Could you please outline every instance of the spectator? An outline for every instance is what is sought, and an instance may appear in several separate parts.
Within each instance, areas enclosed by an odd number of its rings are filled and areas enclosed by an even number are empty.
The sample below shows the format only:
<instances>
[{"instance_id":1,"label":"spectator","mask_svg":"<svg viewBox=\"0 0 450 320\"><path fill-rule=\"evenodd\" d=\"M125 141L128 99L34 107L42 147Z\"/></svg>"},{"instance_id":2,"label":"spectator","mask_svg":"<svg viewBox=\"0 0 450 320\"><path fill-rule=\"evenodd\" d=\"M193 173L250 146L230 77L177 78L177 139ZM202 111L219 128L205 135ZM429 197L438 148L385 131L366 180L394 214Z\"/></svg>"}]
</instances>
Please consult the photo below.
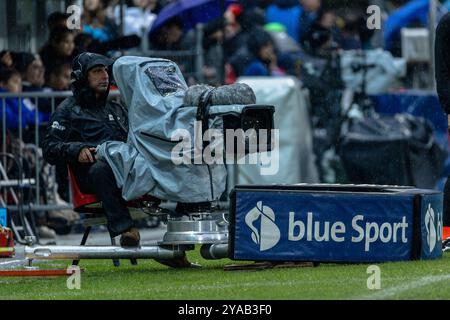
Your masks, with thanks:
<instances>
[{"instance_id":1,"label":"spectator","mask_svg":"<svg viewBox=\"0 0 450 320\"><path fill-rule=\"evenodd\" d=\"M115 19L115 11L118 6L120 2L120 0L108 0L104 2L105 7L104 9L105 15L110 21L114 21ZM119 25L118 23L117 26ZM129 0L125 0L127 1Z\"/></svg>"},{"instance_id":2,"label":"spectator","mask_svg":"<svg viewBox=\"0 0 450 320\"><path fill-rule=\"evenodd\" d=\"M193 29L184 36L184 32L182 20L178 17L174 17L166 22L161 26L149 33L149 46L150 50L163 51L172 51L189 50L195 46L195 30ZM194 85L197 81L193 75L192 76L195 57L192 55L189 57L183 56L179 56L169 53L170 59L177 63L182 73L186 76L186 80L189 85Z\"/></svg>"},{"instance_id":3,"label":"spectator","mask_svg":"<svg viewBox=\"0 0 450 320\"><path fill-rule=\"evenodd\" d=\"M300 18L300 25L299 36L298 40L301 45L305 37L310 31L310 29L313 24L318 18L320 16L320 12L322 5L321 0L300 0L301 5L303 10L302 10Z\"/></svg>"},{"instance_id":4,"label":"spectator","mask_svg":"<svg viewBox=\"0 0 450 320\"><path fill-rule=\"evenodd\" d=\"M48 76L46 80L46 87L54 91L65 91L70 89L70 80L72 69L70 63L67 62L53 67L48 71Z\"/></svg>"},{"instance_id":5,"label":"spectator","mask_svg":"<svg viewBox=\"0 0 450 320\"><path fill-rule=\"evenodd\" d=\"M336 24L337 18L335 12L331 8L323 7L318 18L318 24L327 29L331 31L333 39L336 40L341 37L340 36L340 31L337 27Z\"/></svg>"},{"instance_id":6,"label":"spectator","mask_svg":"<svg viewBox=\"0 0 450 320\"><path fill-rule=\"evenodd\" d=\"M244 39L242 31L242 27L239 22L238 17L242 15L243 11L242 6L233 4L229 6L224 15L226 25L225 28L225 41L224 48L225 54L228 58L232 55L241 47L246 43L246 39Z\"/></svg>"},{"instance_id":7,"label":"spectator","mask_svg":"<svg viewBox=\"0 0 450 320\"><path fill-rule=\"evenodd\" d=\"M43 89L45 82L45 68L41 59L39 55L25 52L16 53L14 58L15 62L16 69L21 73L22 81L22 92L41 92L45 90ZM46 98L39 98L38 101L39 108L39 112L43 113L44 121L48 121L50 114L52 111L51 103L50 99Z\"/></svg>"},{"instance_id":8,"label":"spectator","mask_svg":"<svg viewBox=\"0 0 450 320\"><path fill-rule=\"evenodd\" d=\"M13 61L11 55L12 54L8 51L6 50L0 52L0 67L7 68L12 68L13 66Z\"/></svg>"},{"instance_id":9,"label":"spectator","mask_svg":"<svg viewBox=\"0 0 450 320\"><path fill-rule=\"evenodd\" d=\"M44 73L45 69L41 59L40 59L39 55L37 55L25 52L20 52L14 55L15 68L21 73L22 79L23 91L40 91L45 82L44 77Z\"/></svg>"},{"instance_id":10,"label":"spectator","mask_svg":"<svg viewBox=\"0 0 450 320\"><path fill-rule=\"evenodd\" d=\"M204 57L205 64L203 72L205 78L205 82L210 85L215 86L222 84L223 72L223 66L224 58L222 45L223 45L224 34L223 31L225 24L224 18L219 18L212 21L206 25L204 30L203 47L205 54L205 59Z\"/></svg>"},{"instance_id":11,"label":"spectator","mask_svg":"<svg viewBox=\"0 0 450 320\"><path fill-rule=\"evenodd\" d=\"M10 68L6 68L4 69L0 69L0 87L5 91L12 93L20 93L22 90L22 80L20 74L17 70Z\"/></svg>"},{"instance_id":12,"label":"spectator","mask_svg":"<svg viewBox=\"0 0 450 320\"><path fill-rule=\"evenodd\" d=\"M30 92L43 91L44 79L44 66L39 56L25 52L13 53L14 63L22 78L22 92ZM49 120L52 109L51 99L47 98L42 98L36 99L27 97L23 100L28 109L34 111L36 110L36 100L38 104L41 122L46 122ZM35 127L33 126L26 129L23 135L23 141L26 143L35 143ZM44 129L44 127L40 125L40 129ZM43 137L42 133L39 137Z\"/></svg>"},{"instance_id":13,"label":"spectator","mask_svg":"<svg viewBox=\"0 0 450 320\"><path fill-rule=\"evenodd\" d=\"M57 65L53 66L48 70L46 78L45 85L42 90L44 92L62 91L66 91L70 89L72 66L71 68L71 63L67 62ZM53 106L59 105L65 98L55 98L54 101Z\"/></svg>"},{"instance_id":14,"label":"spectator","mask_svg":"<svg viewBox=\"0 0 450 320\"><path fill-rule=\"evenodd\" d=\"M359 10L355 9L347 9L343 18L343 25L341 29L341 37L337 39L340 45L343 50L368 49L371 47L370 41L375 31L367 28L367 18Z\"/></svg>"},{"instance_id":15,"label":"spectator","mask_svg":"<svg viewBox=\"0 0 450 320\"><path fill-rule=\"evenodd\" d=\"M263 30L254 30L250 35L248 41L248 47L253 56L255 57L246 68L243 75L250 76L280 76L285 75L285 72L278 67L277 61L277 57L274 51L274 46L272 38L269 33L268 33Z\"/></svg>"},{"instance_id":16,"label":"spectator","mask_svg":"<svg viewBox=\"0 0 450 320\"><path fill-rule=\"evenodd\" d=\"M5 100L6 125L8 129L15 131L19 128L19 113L20 105L22 105L21 111L22 113L22 128L26 128L27 126L34 125L35 121L35 110L22 99L16 98L6 98ZM22 92L22 80L19 72L14 69L9 68L5 69L0 69L0 92L18 93ZM0 110L3 110L3 100L0 100Z\"/></svg>"},{"instance_id":17,"label":"spectator","mask_svg":"<svg viewBox=\"0 0 450 320\"><path fill-rule=\"evenodd\" d=\"M48 72L56 66L68 62L70 63L73 57L75 45L74 44L74 35L72 31L66 28L54 28L50 33L49 40L40 51L40 55L46 69L45 74L45 78L48 79Z\"/></svg>"},{"instance_id":18,"label":"spectator","mask_svg":"<svg viewBox=\"0 0 450 320\"><path fill-rule=\"evenodd\" d=\"M59 28L67 28L67 21L69 17L69 14L60 12L52 12L47 18L47 27L50 32L54 29Z\"/></svg>"},{"instance_id":19,"label":"spectator","mask_svg":"<svg viewBox=\"0 0 450 320\"><path fill-rule=\"evenodd\" d=\"M117 27L112 20L107 17L105 8L107 7L109 1L103 0L84 0L83 4L82 27L83 33L86 33L90 35L95 39L101 42L109 41L114 39L118 36L118 32Z\"/></svg>"},{"instance_id":20,"label":"spectator","mask_svg":"<svg viewBox=\"0 0 450 320\"><path fill-rule=\"evenodd\" d=\"M298 0L276 0L275 3L268 7L266 13L266 19L267 23L280 23L285 26L287 34L292 38L296 40L300 38L300 24L302 9Z\"/></svg>"},{"instance_id":21,"label":"spectator","mask_svg":"<svg viewBox=\"0 0 450 320\"><path fill-rule=\"evenodd\" d=\"M224 53L227 60L228 67L227 68L226 83L231 83L235 81L235 78L243 74L247 65L251 62L253 58L247 47L248 39L249 35L254 28L261 27L265 24L265 19L264 12L256 8L244 12L242 7L238 5L230 5L225 14L226 23L225 34Z\"/></svg>"},{"instance_id":22,"label":"spectator","mask_svg":"<svg viewBox=\"0 0 450 320\"><path fill-rule=\"evenodd\" d=\"M287 74L298 77L300 77L300 73L303 56L303 51L299 44L292 38L286 33L285 28L282 24L278 23L270 23L264 26L264 30L268 32L271 36L274 44L274 48L278 58L278 64L281 69L285 70Z\"/></svg>"},{"instance_id":23,"label":"spectator","mask_svg":"<svg viewBox=\"0 0 450 320\"><path fill-rule=\"evenodd\" d=\"M152 50L170 51L174 50L178 50L182 49L183 25L182 21L176 17L168 21L156 31L151 33L149 38L150 42L150 46Z\"/></svg>"},{"instance_id":24,"label":"spectator","mask_svg":"<svg viewBox=\"0 0 450 320\"><path fill-rule=\"evenodd\" d=\"M74 39L75 45L74 56L84 52L91 52L100 54L105 55L110 51L121 50L136 47L140 45L141 39L137 35L133 35L129 36L119 37L113 40L105 42L101 42L94 39L91 35L83 33L79 33Z\"/></svg>"}]
</instances>

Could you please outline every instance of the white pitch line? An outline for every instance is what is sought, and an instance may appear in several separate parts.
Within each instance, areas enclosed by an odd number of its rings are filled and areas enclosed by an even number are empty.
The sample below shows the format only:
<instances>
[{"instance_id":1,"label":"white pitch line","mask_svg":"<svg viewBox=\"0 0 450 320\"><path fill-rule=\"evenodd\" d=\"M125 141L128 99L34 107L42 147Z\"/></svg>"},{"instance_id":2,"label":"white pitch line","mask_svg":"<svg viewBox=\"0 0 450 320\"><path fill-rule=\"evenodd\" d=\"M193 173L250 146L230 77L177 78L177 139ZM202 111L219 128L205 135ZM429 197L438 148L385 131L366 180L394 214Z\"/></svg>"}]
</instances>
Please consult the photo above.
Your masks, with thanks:
<instances>
[{"instance_id":1,"label":"white pitch line","mask_svg":"<svg viewBox=\"0 0 450 320\"><path fill-rule=\"evenodd\" d=\"M397 286L386 289L382 289L371 295L368 295L357 299L367 300L368 299L387 299L401 293L428 285L438 282L447 281L445 280L450 280L450 273L445 275L433 276L429 276L423 277L417 280Z\"/></svg>"},{"instance_id":2,"label":"white pitch line","mask_svg":"<svg viewBox=\"0 0 450 320\"><path fill-rule=\"evenodd\" d=\"M22 264L28 261L26 260L28 259L23 259L19 260L15 260L3 262L0 262L0 266L3 267L3 266L16 265Z\"/></svg>"}]
</instances>

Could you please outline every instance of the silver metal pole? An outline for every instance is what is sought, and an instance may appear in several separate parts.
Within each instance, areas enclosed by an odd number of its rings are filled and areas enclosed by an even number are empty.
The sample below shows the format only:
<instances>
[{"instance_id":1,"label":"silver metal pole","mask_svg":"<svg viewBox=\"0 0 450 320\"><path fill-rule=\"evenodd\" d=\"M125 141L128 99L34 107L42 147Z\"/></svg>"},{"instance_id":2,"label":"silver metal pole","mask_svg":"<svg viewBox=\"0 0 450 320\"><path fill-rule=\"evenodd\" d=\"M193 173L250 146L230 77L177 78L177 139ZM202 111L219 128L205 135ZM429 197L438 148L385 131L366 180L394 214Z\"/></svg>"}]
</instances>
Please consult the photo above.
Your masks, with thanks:
<instances>
[{"instance_id":1,"label":"silver metal pole","mask_svg":"<svg viewBox=\"0 0 450 320\"><path fill-rule=\"evenodd\" d=\"M224 243L217 243L219 244L204 245L202 246L200 251L201 255L203 258L208 260L219 259L227 258L228 256L228 244Z\"/></svg>"},{"instance_id":2,"label":"silver metal pole","mask_svg":"<svg viewBox=\"0 0 450 320\"><path fill-rule=\"evenodd\" d=\"M51 100L51 113L53 114L55 110L55 97L52 97Z\"/></svg>"},{"instance_id":3,"label":"silver metal pole","mask_svg":"<svg viewBox=\"0 0 450 320\"><path fill-rule=\"evenodd\" d=\"M43 211L64 210L73 210L73 205L50 204L41 205L27 204L26 204L22 204L21 207L25 210L32 212ZM7 209L13 211L18 211L20 206L16 205L7 205ZM29 182L26 180L25 178L25 182ZM17 186L17 183L14 185ZM27 185L29 184L24 184Z\"/></svg>"},{"instance_id":4,"label":"silver metal pole","mask_svg":"<svg viewBox=\"0 0 450 320\"><path fill-rule=\"evenodd\" d=\"M39 172L40 172L39 151L39 142L38 144L39 138L39 110L37 100L37 98L35 98L36 105L35 114L35 142L36 147L35 152L35 170L36 178L35 176L36 182L36 204L39 205L40 203L40 177Z\"/></svg>"},{"instance_id":5,"label":"silver metal pole","mask_svg":"<svg viewBox=\"0 0 450 320\"><path fill-rule=\"evenodd\" d=\"M0 19L0 48L4 49L8 49L8 26L6 16L7 9L7 5L6 1L0 1L0 12L4 12L5 14L3 19Z\"/></svg>"},{"instance_id":6,"label":"silver metal pole","mask_svg":"<svg viewBox=\"0 0 450 320\"><path fill-rule=\"evenodd\" d=\"M59 98L63 98L72 97L73 93L70 91L62 91L60 92L33 92L11 93L0 93L0 98L32 98L36 97L41 98L52 98L50 97ZM120 97L120 92L118 91L113 91L115 92L110 92L109 97Z\"/></svg>"},{"instance_id":7,"label":"silver metal pole","mask_svg":"<svg viewBox=\"0 0 450 320\"><path fill-rule=\"evenodd\" d=\"M125 248L117 246L31 246L25 246L25 255L27 259L63 260L70 260L74 259L78 260L87 259L129 259L133 258L138 259L159 259L168 260L184 256L184 252L179 250L171 250L156 246L143 246L135 248Z\"/></svg>"},{"instance_id":8,"label":"silver metal pole","mask_svg":"<svg viewBox=\"0 0 450 320\"><path fill-rule=\"evenodd\" d=\"M18 124L19 140L19 145L20 165L23 166L22 156L23 154L22 146L21 144L23 140L23 134L22 130L23 122L23 107L22 98L18 98L19 102L19 120Z\"/></svg>"}]
</instances>

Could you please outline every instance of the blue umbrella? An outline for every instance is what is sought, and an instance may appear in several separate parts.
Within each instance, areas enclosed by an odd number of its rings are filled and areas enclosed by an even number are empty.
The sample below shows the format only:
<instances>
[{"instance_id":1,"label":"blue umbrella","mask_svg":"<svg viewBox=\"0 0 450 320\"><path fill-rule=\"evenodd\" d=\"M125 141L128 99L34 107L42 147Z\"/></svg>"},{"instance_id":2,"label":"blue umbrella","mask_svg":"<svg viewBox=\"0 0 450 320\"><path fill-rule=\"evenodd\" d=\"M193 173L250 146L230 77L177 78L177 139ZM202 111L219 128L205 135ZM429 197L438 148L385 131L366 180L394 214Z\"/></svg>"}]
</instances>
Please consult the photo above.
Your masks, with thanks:
<instances>
[{"instance_id":1,"label":"blue umbrella","mask_svg":"<svg viewBox=\"0 0 450 320\"><path fill-rule=\"evenodd\" d=\"M418 20L425 24L427 23L429 8L429 0L412 0L403 6L392 13L389 17L385 24L384 28L384 32L385 48L389 50L392 48L394 39L399 36L401 28L406 26L413 21Z\"/></svg>"},{"instance_id":2,"label":"blue umbrella","mask_svg":"<svg viewBox=\"0 0 450 320\"><path fill-rule=\"evenodd\" d=\"M172 18L177 17L182 21L185 33L199 23L206 23L221 16L224 12L222 10L227 8L231 4L238 2L235 0L179 0L170 4L162 9L152 26L150 33L151 34L156 31Z\"/></svg>"}]
</instances>

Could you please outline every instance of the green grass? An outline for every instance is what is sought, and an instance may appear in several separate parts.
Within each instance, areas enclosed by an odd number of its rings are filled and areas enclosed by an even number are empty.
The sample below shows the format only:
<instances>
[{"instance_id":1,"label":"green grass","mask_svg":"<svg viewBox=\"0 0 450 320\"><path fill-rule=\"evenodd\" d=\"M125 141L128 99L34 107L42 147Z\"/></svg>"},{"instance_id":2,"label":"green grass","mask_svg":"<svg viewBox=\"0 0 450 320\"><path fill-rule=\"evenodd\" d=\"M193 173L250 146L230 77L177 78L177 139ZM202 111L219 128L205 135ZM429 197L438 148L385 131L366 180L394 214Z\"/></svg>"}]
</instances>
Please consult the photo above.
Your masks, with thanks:
<instances>
[{"instance_id":1,"label":"green grass","mask_svg":"<svg viewBox=\"0 0 450 320\"><path fill-rule=\"evenodd\" d=\"M0 299L159 299L163 300L188 299L261 299L265 300L318 299L450 299L450 254L444 254L443 259L431 261L421 261L377 264L381 270L381 290L369 290L366 285L369 274L366 273L368 265L322 264L318 267L308 268L277 269L257 271L223 271L223 265L237 263L229 260L206 261L200 257L198 250L188 252L189 259L203 265L202 269L177 270L166 267L150 260L139 260L139 266L133 266L126 260L122 260L119 268L113 268L111 260L82 260L80 266L85 269L81 276L81 290L69 290L66 286L67 277L39 278L0 278ZM41 268L63 268L69 265L68 261L41 263Z\"/></svg>"}]
</instances>

